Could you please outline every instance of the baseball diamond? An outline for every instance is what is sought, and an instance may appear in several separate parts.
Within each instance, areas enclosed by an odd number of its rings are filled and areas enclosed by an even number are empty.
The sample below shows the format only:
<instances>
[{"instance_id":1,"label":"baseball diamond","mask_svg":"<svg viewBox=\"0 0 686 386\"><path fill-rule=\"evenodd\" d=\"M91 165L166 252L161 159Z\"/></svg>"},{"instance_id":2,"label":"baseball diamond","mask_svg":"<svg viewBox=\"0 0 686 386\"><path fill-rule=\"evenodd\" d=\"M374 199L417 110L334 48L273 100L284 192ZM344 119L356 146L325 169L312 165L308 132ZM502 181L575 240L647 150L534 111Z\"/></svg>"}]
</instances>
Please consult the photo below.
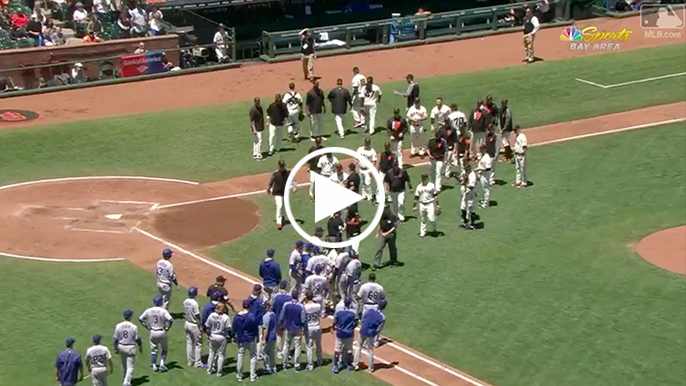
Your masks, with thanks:
<instances>
[{"instance_id":1,"label":"baseball diamond","mask_svg":"<svg viewBox=\"0 0 686 386\"><path fill-rule=\"evenodd\" d=\"M290 169L315 144L307 137L285 139L278 150L263 149L264 162L254 162L250 108L256 96L270 102L275 94L286 95L289 83L304 97L313 84L303 79L301 63L260 64L216 72L2 99L3 109L36 111L36 120L0 123L0 292L0 307L14 315L0 322L7 333L0 384L42 385L55 381L55 354L66 346L82 355L87 383L102 384L189 386L249 382L273 386L305 381L306 385L489 386L654 384L684 386L686 311L683 306L686 246L682 241L686 209L686 88L674 78L657 79L665 74L686 71L685 34L675 40L655 40L637 33L616 53L571 52L559 38L560 30L541 29L536 35L536 63L521 63L521 32L378 52L318 58L313 71L326 95L340 77L347 89L354 75L372 76L382 98L373 101L376 123L354 128L353 115L322 113L323 146L364 150L370 158L401 160L413 187L392 210L394 231L364 240L355 250L333 251L318 264L324 252L300 240L289 223L275 225L275 198L268 195L280 159ZM421 105L449 114L453 103L473 121L496 111L484 101L507 99L518 134L510 138L515 165L488 146L493 135L502 151L502 132L486 122L482 146L471 155L466 126L452 138L448 120L433 114L410 141L397 141L385 152L386 122L396 108L405 119L406 98L392 93L406 88L409 73L421 88ZM310 175L304 167L295 175L291 208L305 231L328 223L316 223L308 189ZM577 24L601 29L640 28L637 16L623 19L591 19ZM373 267L376 249L391 244L397 246L398 262ZM376 208L369 198L359 203L362 230ZM606 89L579 82L576 78L625 86ZM308 133L309 119L303 120L298 133ZM345 172L352 160L337 156ZM327 317L318 319L324 304L330 304ZM281 123L298 113L288 109ZM320 338L322 357L313 354ZM416 194L418 211L410 211ZM375 152L365 149L366 137ZM339 123L347 132L339 137Z\"/></svg>"}]
</instances>

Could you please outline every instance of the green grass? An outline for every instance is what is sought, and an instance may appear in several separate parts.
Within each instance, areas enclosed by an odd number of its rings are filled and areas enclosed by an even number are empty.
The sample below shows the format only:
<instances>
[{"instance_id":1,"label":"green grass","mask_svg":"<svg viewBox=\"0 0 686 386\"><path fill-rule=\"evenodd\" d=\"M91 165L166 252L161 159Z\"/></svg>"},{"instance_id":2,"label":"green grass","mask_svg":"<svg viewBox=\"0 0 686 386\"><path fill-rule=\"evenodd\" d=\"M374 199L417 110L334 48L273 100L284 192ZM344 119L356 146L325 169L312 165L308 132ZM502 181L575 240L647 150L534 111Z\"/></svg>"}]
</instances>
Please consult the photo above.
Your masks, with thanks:
<instances>
[{"instance_id":1,"label":"green grass","mask_svg":"<svg viewBox=\"0 0 686 386\"><path fill-rule=\"evenodd\" d=\"M54 362L57 352L64 348L64 339L70 335L77 339L76 347L83 357L93 334L102 334L105 344L111 347L111 338L114 327L121 319L122 311L129 308L136 312L136 318L148 306L155 292L153 278L146 272L125 262L82 264L47 263L0 258L0 292L6 295L0 298L0 308L4 312L0 320L4 349L0 353L3 369L0 373L0 385L40 386L54 384ZM187 369L185 362L185 340L182 320L177 320L170 333L169 363L174 362L181 368L173 368L166 374L151 373L149 367L149 350L146 333L143 329L144 354L138 357L134 377L146 382L140 384L178 386L189 386L239 384L232 369L221 379L207 376L203 369ZM292 371L259 378L260 385L283 385L290 382L316 386L336 384L344 386L380 386L386 383L363 373L352 373L334 377L327 367L313 372L302 372L296 375ZM115 370L109 384L121 384L120 362L118 356L114 358ZM173 298L172 310L180 311L183 291ZM233 358L229 367L235 363L235 345L229 345L226 358ZM82 384L91 384L88 379Z\"/></svg>"},{"instance_id":2,"label":"green grass","mask_svg":"<svg viewBox=\"0 0 686 386\"><path fill-rule=\"evenodd\" d=\"M68 123L22 129L0 131L0 183L5 183L54 177L101 174L128 174L172 177L203 181L214 180L272 170L275 162L256 163L250 157L251 147L246 102L187 110ZM476 100L490 93L497 99L509 97L516 123L529 127L686 100L686 91L680 78L668 79L611 89L602 89L578 82L574 78L588 79L604 83L652 77L686 70L686 52L681 44L607 55L599 55L482 72L420 79L424 104L430 107L435 96L442 95L447 103L457 103L468 111ZM405 101L392 95L392 90L406 88L401 82L381 85L385 95L378 114L378 123L382 125L395 106L402 106ZM361 136L353 135L343 141L334 138L326 144L354 148L360 145ZM292 166L311 144L305 141L297 151L284 153L284 157ZM328 114L325 118L325 131L333 132L333 118ZM375 136L375 144L378 149L386 137L382 134ZM265 101L271 100L271 96L264 96ZM245 95L247 101L253 95Z\"/></svg>"},{"instance_id":3,"label":"green grass","mask_svg":"<svg viewBox=\"0 0 686 386\"><path fill-rule=\"evenodd\" d=\"M441 194L444 211L438 227L448 235L438 239L417 239L419 223L416 219L401 227L399 237L400 260L407 264L402 268L383 270L377 275L389 294L387 335L498 386L569 385L599 386L616 385L685 385L683 364L686 360L686 310L684 306L686 284L682 275L670 273L643 261L631 246L644 236L658 230L683 224L686 217L686 126L683 123L531 149L529 167L534 186L521 192L508 186L496 187L491 197L500 205L479 212L485 224L484 231L466 232L457 228L459 203L456 189ZM299 238L291 228L284 229L281 237L273 239L272 206L270 197L260 196L253 199L264 208L260 227L249 235L209 252L217 259L257 276L257 258L267 247L275 248L284 267L293 240ZM305 230L312 228L313 208L302 191L292 203L294 213L306 221ZM362 244L362 260L371 264L375 242L369 238ZM511 165L498 164L499 177L511 182L515 174ZM417 180L422 168L414 168L410 174Z\"/></svg>"}]
</instances>

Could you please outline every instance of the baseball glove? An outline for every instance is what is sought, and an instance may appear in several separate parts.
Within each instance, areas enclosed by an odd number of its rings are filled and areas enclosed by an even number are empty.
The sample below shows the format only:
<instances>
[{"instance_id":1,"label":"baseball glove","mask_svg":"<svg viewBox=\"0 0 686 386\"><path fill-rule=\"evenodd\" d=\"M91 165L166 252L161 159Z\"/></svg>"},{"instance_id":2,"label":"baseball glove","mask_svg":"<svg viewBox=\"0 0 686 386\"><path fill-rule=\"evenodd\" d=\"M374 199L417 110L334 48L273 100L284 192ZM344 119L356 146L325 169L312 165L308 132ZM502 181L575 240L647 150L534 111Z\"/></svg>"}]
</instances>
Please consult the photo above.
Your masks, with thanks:
<instances>
[{"instance_id":1,"label":"baseball glove","mask_svg":"<svg viewBox=\"0 0 686 386\"><path fill-rule=\"evenodd\" d=\"M441 206L436 206L435 213L436 217L437 216L441 215L442 211L442 210Z\"/></svg>"}]
</instances>

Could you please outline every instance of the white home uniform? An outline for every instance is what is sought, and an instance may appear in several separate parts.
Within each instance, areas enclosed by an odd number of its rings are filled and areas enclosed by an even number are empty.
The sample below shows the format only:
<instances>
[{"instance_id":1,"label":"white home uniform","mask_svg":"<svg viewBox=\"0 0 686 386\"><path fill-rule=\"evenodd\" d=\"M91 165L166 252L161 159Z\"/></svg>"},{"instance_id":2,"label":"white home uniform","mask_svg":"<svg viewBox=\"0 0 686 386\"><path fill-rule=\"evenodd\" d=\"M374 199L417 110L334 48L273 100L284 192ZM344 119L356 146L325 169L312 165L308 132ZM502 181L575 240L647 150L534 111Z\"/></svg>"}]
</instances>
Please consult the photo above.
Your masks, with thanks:
<instances>
[{"instance_id":1,"label":"white home uniform","mask_svg":"<svg viewBox=\"0 0 686 386\"><path fill-rule=\"evenodd\" d=\"M345 274L348 281L347 291L343 300L346 298L350 298L354 303L355 299L355 295L359 290L361 285L360 281L362 269L362 264L359 259L355 258L349 261L345 269Z\"/></svg>"},{"instance_id":2,"label":"white home uniform","mask_svg":"<svg viewBox=\"0 0 686 386\"><path fill-rule=\"evenodd\" d=\"M221 375L224 362L227 343L227 333L230 323L230 319L228 315L224 314L218 314L214 311L207 319L205 323L205 327L209 332L209 340L208 373L212 371L213 367L216 368L217 376Z\"/></svg>"},{"instance_id":3,"label":"white home uniform","mask_svg":"<svg viewBox=\"0 0 686 386\"><path fill-rule=\"evenodd\" d=\"M121 359L123 376L123 385L131 385L135 365L135 361L137 350L137 343L139 339L138 331L138 327L130 321L124 321L117 324L115 327L113 338L117 341L117 345L116 349L119 353Z\"/></svg>"},{"instance_id":4,"label":"white home uniform","mask_svg":"<svg viewBox=\"0 0 686 386\"><path fill-rule=\"evenodd\" d=\"M463 185L461 187L462 198L461 199L460 209L466 211L468 218L473 211L473 208L475 196L475 189L477 182L477 177L475 172L471 171L463 177L465 178Z\"/></svg>"},{"instance_id":5,"label":"white home uniform","mask_svg":"<svg viewBox=\"0 0 686 386\"><path fill-rule=\"evenodd\" d=\"M198 325L199 321L200 311L198 302L193 298L187 298L183 303L184 315L185 321L184 328L186 339L186 353L188 366L201 367L202 335L201 329Z\"/></svg>"},{"instance_id":6,"label":"white home uniform","mask_svg":"<svg viewBox=\"0 0 686 386\"><path fill-rule=\"evenodd\" d=\"M157 287L159 295L163 297L163 308L168 309L169 304L171 296L172 289L172 285L176 278L173 266L171 262L165 259L160 259L156 265L156 275Z\"/></svg>"},{"instance_id":7,"label":"white home uniform","mask_svg":"<svg viewBox=\"0 0 686 386\"><path fill-rule=\"evenodd\" d=\"M379 102L379 98L382 96L382 92L380 88L375 84L373 84L370 91L366 86L362 88L364 103L364 107L367 113L366 125L366 129L369 133L371 135L375 133L376 125L376 121L375 121L377 110L377 103Z\"/></svg>"},{"instance_id":8,"label":"white home uniform","mask_svg":"<svg viewBox=\"0 0 686 386\"><path fill-rule=\"evenodd\" d=\"M342 171L340 172L336 172L329 177L331 181L332 181L338 184L341 184L345 182L349 176L348 174Z\"/></svg>"},{"instance_id":9,"label":"white home uniform","mask_svg":"<svg viewBox=\"0 0 686 386\"><path fill-rule=\"evenodd\" d=\"M339 163L338 159L334 156L329 157L329 156L325 154L319 158L317 167L321 170L320 174L325 177L330 177L335 174L336 167Z\"/></svg>"},{"instance_id":10,"label":"white home uniform","mask_svg":"<svg viewBox=\"0 0 686 386\"><path fill-rule=\"evenodd\" d=\"M318 367L322 364L322 334L320 320L321 315L323 312L322 304L315 302L309 302L304 305L305 315L307 325L306 346L306 353L308 369L313 369L314 365L313 360L313 351L316 351L316 358Z\"/></svg>"},{"instance_id":11,"label":"white home uniform","mask_svg":"<svg viewBox=\"0 0 686 386\"><path fill-rule=\"evenodd\" d=\"M366 81L366 79L362 74L357 74L353 76L351 84L352 88L351 94L352 100L352 106L351 113L357 127L364 125L365 121L365 116L361 113L361 109L363 106L362 88Z\"/></svg>"},{"instance_id":12,"label":"white home uniform","mask_svg":"<svg viewBox=\"0 0 686 386\"><path fill-rule=\"evenodd\" d=\"M304 289L311 292L313 296L313 301L321 305L321 316L324 317L325 305L325 299L327 292L327 280L325 276L316 274L312 274L307 277L304 284Z\"/></svg>"},{"instance_id":13,"label":"white home uniform","mask_svg":"<svg viewBox=\"0 0 686 386\"><path fill-rule=\"evenodd\" d=\"M437 192L435 185L430 182L425 183L421 182L417 187L415 192L415 196L417 199L419 204L420 226L420 237L424 237L426 235L427 227L427 220L431 223L432 231L436 232L435 199Z\"/></svg>"},{"instance_id":14,"label":"white home uniform","mask_svg":"<svg viewBox=\"0 0 686 386\"><path fill-rule=\"evenodd\" d=\"M108 380L109 372L107 368L107 363L112 357L111 353L107 347L101 344L97 344L87 349L85 357L90 366L90 375L93 386L108 386Z\"/></svg>"},{"instance_id":15,"label":"white home uniform","mask_svg":"<svg viewBox=\"0 0 686 386\"><path fill-rule=\"evenodd\" d=\"M215 48L215 53L217 58L219 62L225 61L228 57L227 53L229 37L227 31L217 31L213 37L213 41Z\"/></svg>"},{"instance_id":16,"label":"white home uniform","mask_svg":"<svg viewBox=\"0 0 686 386\"><path fill-rule=\"evenodd\" d=\"M287 130L289 135L291 135L296 139L299 132L299 127L300 123L299 116L302 108L303 100L299 93L293 91L289 91L283 95L282 100L286 105L288 110L288 125Z\"/></svg>"},{"instance_id":17,"label":"white home uniform","mask_svg":"<svg viewBox=\"0 0 686 386\"><path fill-rule=\"evenodd\" d=\"M514 148L515 156L516 185L526 187L528 182L527 180L526 167L526 161L527 139L524 133L520 131L518 135L516 135L515 142L515 150Z\"/></svg>"},{"instance_id":18,"label":"white home uniform","mask_svg":"<svg viewBox=\"0 0 686 386\"><path fill-rule=\"evenodd\" d=\"M443 104L440 107L437 105L433 107L431 111L430 116L433 121L431 127L431 131L435 131L445 124L449 114L451 113L451 109L447 105Z\"/></svg>"},{"instance_id":19,"label":"white home uniform","mask_svg":"<svg viewBox=\"0 0 686 386\"><path fill-rule=\"evenodd\" d=\"M490 185L492 169L492 159L488 153L485 153L480 155L477 165L477 171L479 174L479 181L483 194L483 201L481 206L485 208L489 205L490 197Z\"/></svg>"},{"instance_id":20,"label":"white home uniform","mask_svg":"<svg viewBox=\"0 0 686 386\"><path fill-rule=\"evenodd\" d=\"M424 122L428 117L427 109L423 106L417 107L414 105L407 110L407 119L410 126L411 142L411 155L424 155L425 151L425 142L422 137L424 130Z\"/></svg>"},{"instance_id":21,"label":"white home uniform","mask_svg":"<svg viewBox=\"0 0 686 386\"><path fill-rule=\"evenodd\" d=\"M460 138L461 130L466 129L466 124L467 122L466 115L458 110L459 111L453 111L448 115L447 119L449 124L451 128L457 132L457 137ZM457 142L454 149L448 153L446 162L445 175L448 178L451 172L450 167L457 167L459 166L457 154Z\"/></svg>"},{"instance_id":22,"label":"white home uniform","mask_svg":"<svg viewBox=\"0 0 686 386\"><path fill-rule=\"evenodd\" d=\"M361 192L364 198L368 200L371 200L374 194L372 188L372 184L373 178L371 169L367 168L363 163L359 163L360 172L361 176ZM371 146L368 148L362 146L357 149L357 153L361 155L370 161L372 165L376 165L378 158L378 154Z\"/></svg>"},{"instance_id":23,"label":"white home uniform","mask_svg":"<svg viewBox=\"0 0 686 386\"><path fill-rule=\"evenodd\" d=\"M160 350L163 357L168 353L168 339L164 324L173 322L173 318L167 310L161 307L154 306L145 310L140 316L138 320L145 321L150 329L150 349L152 355L157 356L158 350Z\"/></svg>"}]
</instances>

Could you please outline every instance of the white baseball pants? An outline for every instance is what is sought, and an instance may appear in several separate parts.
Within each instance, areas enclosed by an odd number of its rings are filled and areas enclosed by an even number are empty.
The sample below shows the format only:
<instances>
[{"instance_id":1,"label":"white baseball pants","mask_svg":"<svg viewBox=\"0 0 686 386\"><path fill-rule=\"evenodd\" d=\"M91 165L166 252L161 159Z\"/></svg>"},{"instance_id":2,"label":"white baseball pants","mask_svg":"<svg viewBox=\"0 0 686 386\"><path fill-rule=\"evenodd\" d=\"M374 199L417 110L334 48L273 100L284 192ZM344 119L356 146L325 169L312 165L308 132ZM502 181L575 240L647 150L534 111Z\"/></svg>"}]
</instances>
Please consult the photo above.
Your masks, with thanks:
<instances>
[{"instance_id":1,"label":"white baseball pants","mask_svg":"<svg viewBox=\"0 0 686 386\"><path fill-rule=\"evenodd\" d=\"M362 98L358 96L354 96L352 99L352 106L351 113L355 122L355 123L364 124L366 120L365 121L365 117L362 113L361 115L362 102Z\"/></svg>"},{"instance_id":2,"label":"white baseball pants","mask_svg":"<svg viewBox=\"0 0 686 386\"><path fill-rule=\"evenodd\" d=\"M365 104L364 107L366 111L367 115L366 124L366 128L370 135L374 134L375 133L376 125L376 121L377 105L375 104L371 105L369 104Z\"/></svg>"},{"instance_id":3,"label":"white baseball pants","mask_svg":"<svg viewBox=\"0 0 686 386\"><path fill-rule=\"evenodd\" d=\"M188 366L201 367L202 365L201 357L202 345L202 333L196 324L189 322L185 322L184 328L186 339L186 350L187 362Z\"/></svg>"},{"instance_id":4,"label":"white baseball pants","mask_svg":"<svg viewBox=\"0 0 686 386\"><path fill-rule=\"evenodd\" d=\"M257 379L256 369L257 361L256 343L253 341L249 342L243 343L238 343L237 346L238 346L237 351L236 375L238 379L242 379L245 352L248 351L250 360L250 379L252 380Z\"/></svg>"},{"instance_id":5,"label":"white baseball pants","mask_svg":"<svg viewBox=\"0 0 686 386\"><path fill-rule=\"evenodd\" d=\"M479 153L480 150L479 150L482 145L485 145L486 133L484 132L472 132L471 149L471 154L475 155Z\"/></svg>"},{"instance_id":6,"label":"white baseball pants","mask_svg":"<svg viewBox=\"0 0 686 386\"><path fill-rule=\"evenodd\" d=\"M437 191L440 192L442 188L442 179L444 175L444 169L445 165L444 160L440 160L431 158L431 169L434 176L434 183Z\"/></svg>"},{"instance_id":7,"label":"white baseball pants","mask_svg":"<svg viewBox=\"0 0 686 386\"><path fill-rule=\"evenodd\" d=\"M336 114L334 117L335 122L339 136L343 137L345 135L344 120L345 114Z\"/></svg>"},{"instance_id":8,"label":"white baseball pants","mask_svg":"<svg viewBox=\"0 0 686 386\"><path fill-rule=\"evenodd\" d=\"M158 282L157 285L158 290L158 294L163 298L163 303L162 307L166 309L168 309L169 304L172 292L171 286L170 284Z\"/></svg>"},{"instance_id":9,"label":"white baseball pants","mask_svg":"<svg viewBox=\"0 0 686 386\"><path fill-rule=\"evenodd\" d=\"M457 167L459 166L458 162L458 158L456 154L455 150L448 150L446 154L446 159L444 167L444 176L449 179L451 172L451 167Z\"/></svg>"},{"instance_id":10,"label":"white baseball pants","mask_svg":"<svg viewBox=\"0 0 686 386\"><path fill-rule=\"evenodd\" d=\"M134 345L126 346L119 345L118 348L122 365L123 381L123 385L131 385L135 364L136 352L137 346Z\"/></svg>"},{"instance_id":11,"label":"white baseball pants","mask_svg":"<svg viewBox=\"0 0 686 386\"><path fill-rule=\"evenodd\" d=\"M483 171L479 177L479 180L480 184L483 194L483 201L485 205L489 205L490 195L490 188L491 172L489 171Z\"/></svg>"},{"instance_id":12,"label":"white baseball pants","mask_svg":"<svg viewBox=\"0 0 686 386\"><path fill-rule=\"evenodd\" d=\"M297 368L299 367L301 351L301 345L302 331L285 331L284 335L282 351L282 365L284 369L287 367L287 364L289 352L289 348L292 346L294 349L293 362L293 366Z\"/></svg>"},{"instance_id":13,"label":"white baseball pants","mask_svg":"<svg viewBox=\"0 0 686 386\"><path fill-rule=\"evenodd\" d=\"M435 205L432 201L432 203L419 203L420 225L420 236L423 237L426 235L427 227L427 221L431 223L432 231L436 232L436 222L435 209Z\"/></svg>"},{"instance_id":14,"label":"white baseball pants","mask_svg":"<svg viewBox=\"0 0 686 386\"><path fill-rule=\"evenodd\" d=\"M474 203L475 195L474 189L461 185L461 198L460 209L468 212L468 216L473 210Z\"/></svg>"},{"instance_id":15,"label":"white baseball pants","mask_svg":"<svg viewBox=\"0 0 686 386\"><path fill-rule=\"evenodd\" d=\"M372 187L373 176L371 171L367 169L360 169L361 179L361 192L363 196L366 200L371 200L374 194Z\"/></svg>"},{"instance_id":16,"label":"white baseball pants","mask_svg":"<svg viewBox=\"0 0 686 386\"><path fill-rule=\"evenodd\" d=\"M288 123L287 130L288 134L290 134L295 133L295 134L299 133L299 128L300 124L299 117L299 112L289 114L288 119Z\"/></svg>"},{"instance_id":17,"label":"white baseball pants","mask_svg":"<svg viewBox=\"0 0 686 386\"><path fill-rule=\"evenodd\" d=\"M312 171L310 171L309 174L309 183L310 181L309 188L309 195L311 199L314 199L315 183L314 184L315 179L315 175L316 173Z\"/></svg>"},{"instance_id":18,"label":"white baseball pants","mask_svg":"<svg viewBox=\"0 0 686 386\"><path fill-rule=\"evenodd\" d=\"M410 125L411 143L411 155L423 155L425 152L425 142L423 137L424 129L423 125Z\"/></svg>"},{"instance_id":19,"label":"white baseball pants","mask_svg":"<svg viewBox=\"0 0 686 386\"><path fill-rule=\"evenodd\" d=\"M354 351L354 355L353 364L357 367L360 361L361 351L364 348L367 352L367 366L369 370L374 370L374 353L376 336L371 336L367 337L360 334L358 341L358 345Z\"/></svg>"},{"instance_id":20,"label":"white baseball pants","mask_svg":"<svg viewBox=\"0 0 686 386\"><path fill-rule=\"evenodd\" d=\"M223 371L223 367L225 359L225 354L227 343L227 338L222 335L212 334L209 338L209 345L208 368L208 372L212 371L213 368L216 369L217 374L221 375Z\"/></svg>"},{"instance_id":21,"label":"white baseball pants","mask_svg":"<svg viewBox=\"0 0 686 386\"><path fill-rule=\"evenodd\" d=\"M280 151L281 145L283 133L283 126L277 126L270 124L269 127L269 148L270 152Z\"/></svg>"},{"instance_id":22,"label":"white baseball pants","mask_svg":"<svg viewBox=\"0 0 686 386\"><path fill-rule=\"evenodd\" d=\"M283 225L283 219L286 215L285 213L284 200L284 196L274 195L275 207L276 211L275 216L276 224L280 226L281 225Z\"/></svg>"},{"instance_id":23,"label":"white baseball pants","mask_svg":"<svg viewBox=\"0 0 686 386\"><path fill-rule=\"evenodd\" d=\"M404 213L405 191L400 192L390 192L391 202L391 211L401 222L405 220L403 214Z\"/></svg>"},{"instance_id":24,"label":"white baseball pants","mask_svg":"<svg viewBox=\"0 0 686 386\"><path fill-rule=\"evenodd\" d=\"M323 114L321 113L315 113L310 115L310 136L313 137L322 136L323 132Z\"/></svg>"},{"instance_id":25,"label":"white baseball pants","mask_svg":"<svg viewBox=\"0 0 686 386\"><path fill-rule=\"evenodd\" d=\"M256 158L262 158L262 132L260 131L256 131L258 132L253 132L253 157Z\"/></svg>"},{"instance_id":26,"label":"white baseball pants","mask_svg":"<svg viewBox=\"0 0 686 386\"><path fill-rule=\"evenodd\" d=\"M515 154L515 159L516 183L518 185L527 186L526 161L526 155L522 154Z\"/></svg>"},{"instance_id":27,"label":"white baseball pants","mask_svg":"<svg viewBox=\"0 0 686 386\"><path fill-rule=\"evenodd\" d=\"M224 61L227 56L227 48L222 45L223 46L217 46L217 48L215 48L215 53L217 58L219 62Z\"/></svg>"},{"instance_id":28,"label":"white baseball pants","mask_svg":"<svg viewBox=\"0 0 686 386\"><path fill-rule=\"evenodd\" d=\"M307 336L306 351L307 362L308 366L313 366L313 353L316 353L316 361L319 366L322 362L322 332L320 328L309 328Z\"/></svg>"},{"instance_id":29,"label":"white baseball pants","mask_svg":"<svg viewBox=\"0 0 686 386\"><path fill-rule=\"evenodd\" d=\"M402 139L398 139L391 141L391 147L395 149L395 153L398 160L398 164L402 167L403 163L402 154L403 146Z\"/></svg>"},{"instance_id":30,"label":"white baseball pants","mask_svg":"<svg viewBox=\"0 0 686 386\"><path fill-rule=\"evenodd\" d=\"M90 377L92 381L93 386L108 386L108 378L109 372L106 367L98 367L91 369Z\"/></svg>"}]
</instances>

